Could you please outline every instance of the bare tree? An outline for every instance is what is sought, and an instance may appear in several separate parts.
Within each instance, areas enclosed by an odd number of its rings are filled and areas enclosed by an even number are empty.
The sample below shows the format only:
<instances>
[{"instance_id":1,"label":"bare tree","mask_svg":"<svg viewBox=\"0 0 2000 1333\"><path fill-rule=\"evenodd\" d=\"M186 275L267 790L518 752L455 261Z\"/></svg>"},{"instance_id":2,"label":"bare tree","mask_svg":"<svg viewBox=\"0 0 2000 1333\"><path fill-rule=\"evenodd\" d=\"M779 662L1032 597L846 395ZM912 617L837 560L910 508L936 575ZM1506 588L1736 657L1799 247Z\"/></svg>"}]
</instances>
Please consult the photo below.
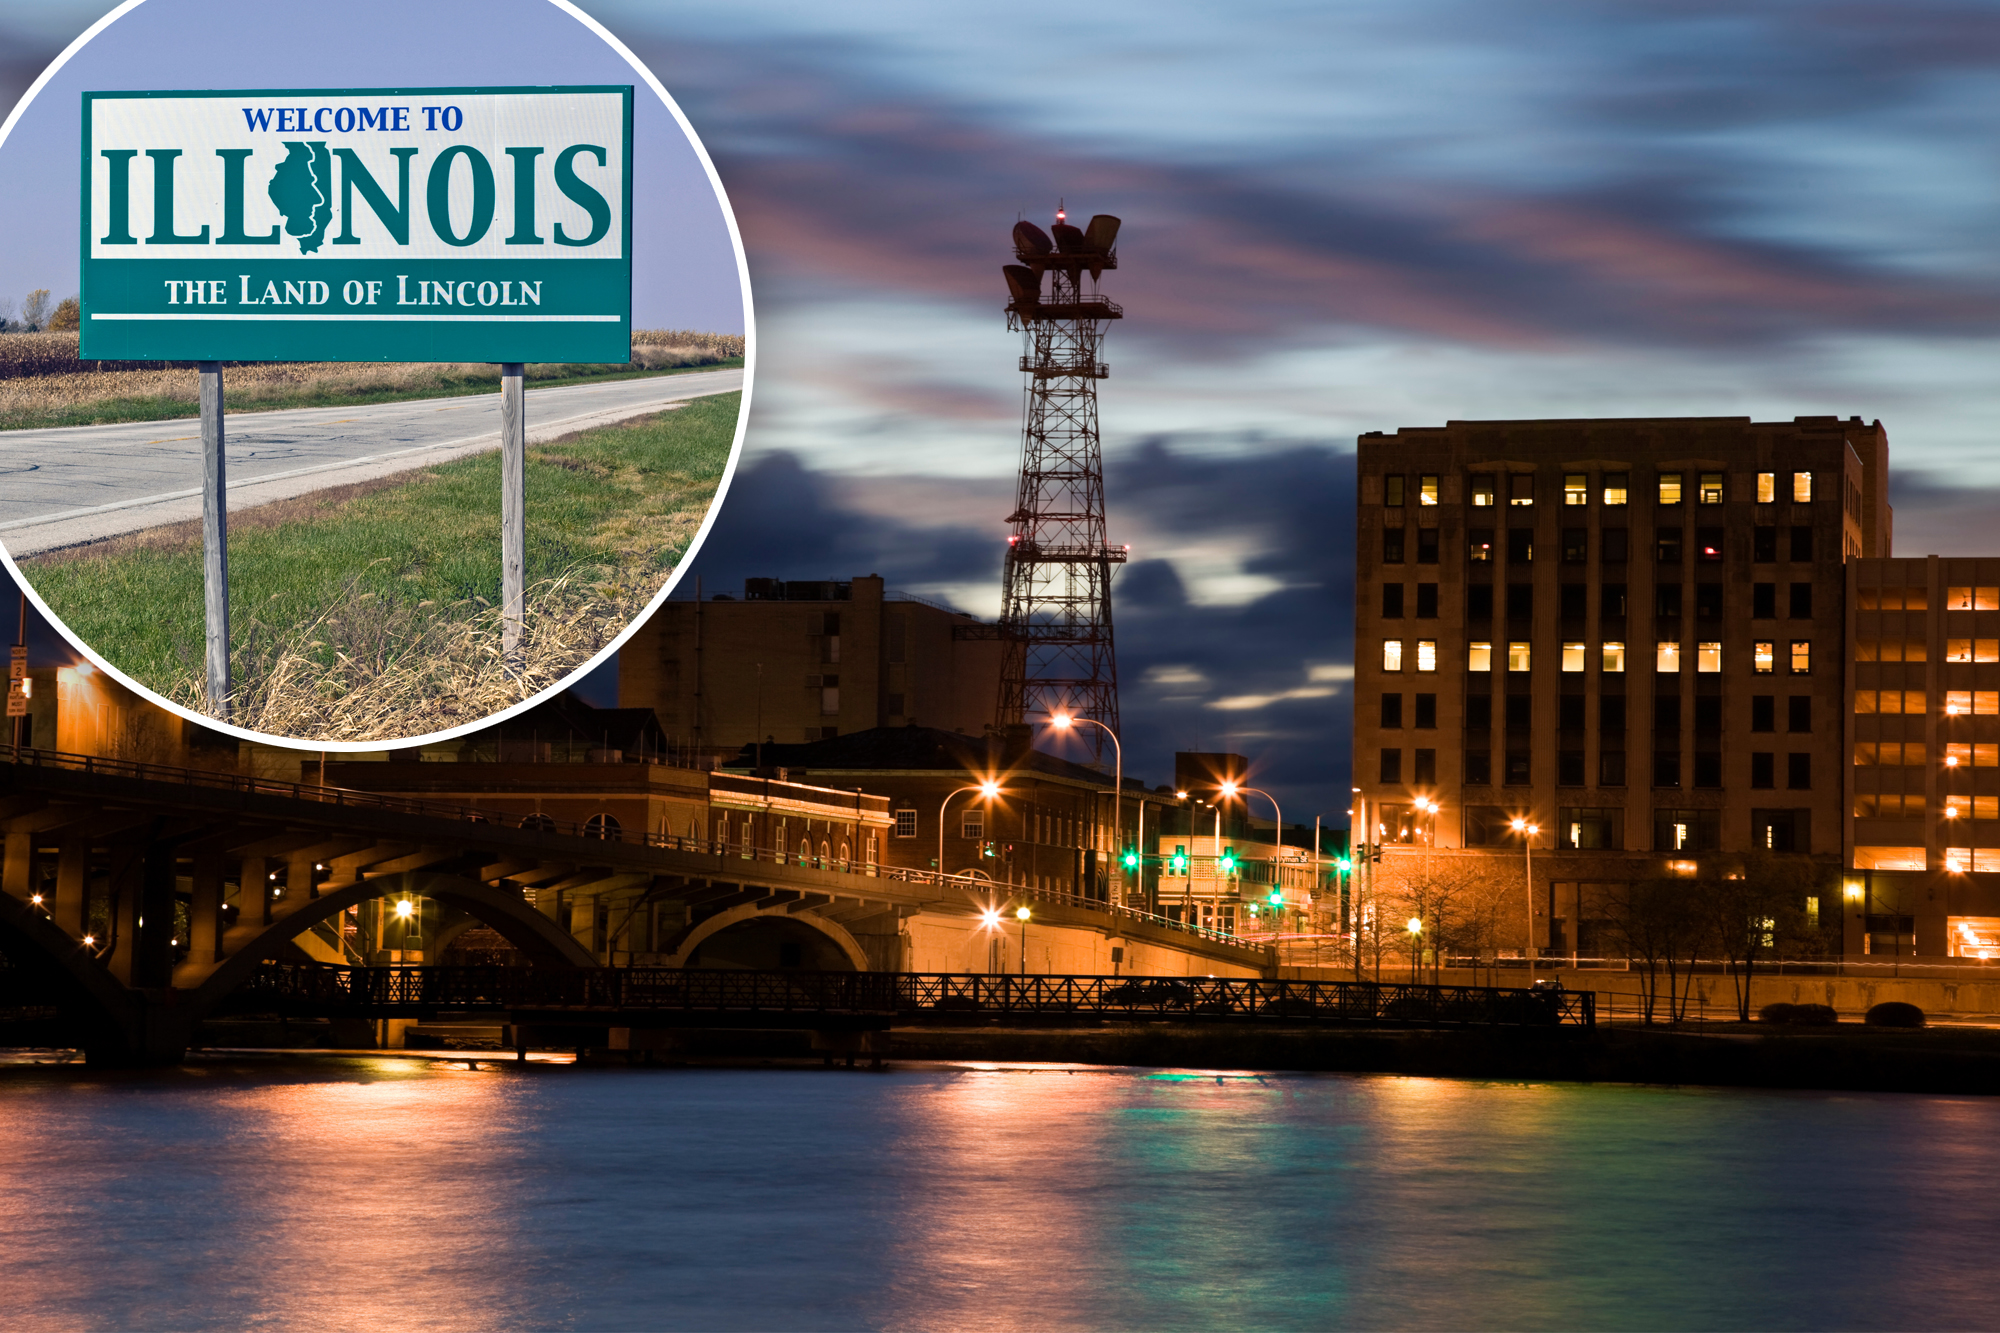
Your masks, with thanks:
<instances>
[{"instance_id":1,"label":"bare tree","mask_svg":"<svg viewBox=\"0 0 2000 1333\"><path fill-rule=\"evenodd\" d=\"M1666 1020L1677 1021L1684 1013L1686 1003L1679 984L1683 957L1692 964L1708 931L1699 904L1704 891L1700 877L1656 877L1607 885L1602 902L1632 961L1640 966L1643 1022L1653 1023L1658 1008L1660 974L1664 968L1667 983Z\"/></svg>"},{"instance_id":2,"label":"bare tree","mask_svg":"<svg viewBox=\"0 0 2000 1333\"><path fill-rule=\"evenodd\" d=\"M51 311L51 292L47 289L35 289L28 294L22 302L20 319L22 323L28 331L39 331L45 324Z\"/></svg>"},{"instance_id":3,"label":"bare tree","mask_svg":"<svg viewBox=\"0 0 2000 1333\"><path fill-rule=\"evenodd\" d=\"M1777 951L1780 945L1806 933L1804 900L1820 884L1821 870L1808 856L1756 852L1744 856L1738 865L1715 880L1705 896L1711 936L1730 965L1740 1021L1749 1022L1752 980L1757 961Z\"/></svg>"}]
</instances>

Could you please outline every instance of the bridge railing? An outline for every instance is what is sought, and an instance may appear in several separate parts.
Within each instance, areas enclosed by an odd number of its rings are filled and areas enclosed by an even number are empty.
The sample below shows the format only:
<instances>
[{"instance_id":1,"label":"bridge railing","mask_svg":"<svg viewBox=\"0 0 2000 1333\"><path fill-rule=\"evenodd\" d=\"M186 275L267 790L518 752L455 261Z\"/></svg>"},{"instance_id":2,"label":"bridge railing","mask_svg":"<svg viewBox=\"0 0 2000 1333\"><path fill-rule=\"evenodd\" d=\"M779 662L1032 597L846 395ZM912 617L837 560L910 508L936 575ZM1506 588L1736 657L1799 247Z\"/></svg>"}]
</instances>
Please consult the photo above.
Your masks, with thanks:
<instances>
[{"instance_id":1,"label":"bridge railing","mask_svg":"<svg viewBox=\"0 0 2000 1333\"><path fill-rule=\"evenodd\" d=\"M1597 1006L1591 992L1230 978L991 975L643 968L568 969L396 966L366 968L268 962L237 993L236 1008L264 1004L289 1012L354 1013L461 1010L574 1011L580 1016L656 1012L872 1014L972 1017L1179 1018L1194 1021L1332 1022L1419 1026L1594 1027Z\"/></svg>"},{"instance_id":2,"label":"bridge railing","mask_svg":"<svg viewBox=\"0 0 2000 1333\"><path fill-rule=\"evenodd\" d=\"M786 849L604 826L586 821L561 820L539 813L516 815L489 809L357 790L0 744L0 761L22 766L314 802L342 808L382 811L518 829L556 837L615 842L714 857L720 865L748 862L884 879L935 889L941 901L960 902L959 894L975 901L996 895L1010 903L1023 900L1084 907L1165 930L1254 950L1261 947L1219 930L1085 896L999 884L967 875L893 866L851 858L793 854Z\"/></svg>"}]
</instances>

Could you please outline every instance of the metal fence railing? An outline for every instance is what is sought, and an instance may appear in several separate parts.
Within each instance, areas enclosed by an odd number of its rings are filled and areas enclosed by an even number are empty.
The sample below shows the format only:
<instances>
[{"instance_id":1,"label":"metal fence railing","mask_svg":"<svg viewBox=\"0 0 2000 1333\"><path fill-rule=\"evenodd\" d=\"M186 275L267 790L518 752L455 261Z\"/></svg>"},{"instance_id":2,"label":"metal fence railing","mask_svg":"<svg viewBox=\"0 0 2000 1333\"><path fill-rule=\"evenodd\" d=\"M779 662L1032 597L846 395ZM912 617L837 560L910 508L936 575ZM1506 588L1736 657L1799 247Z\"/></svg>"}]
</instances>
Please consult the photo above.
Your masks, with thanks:
<instances>
[{"instance_id":1,"label":"metal fence railing","mask_svg":"<svg viewBox=\"0 0 2000 1333\"><path fill-rule=\"evenodd\" d=\"M1274 981L1255 978L1056 976L619 968L581 969L416 966L350 967L267 962L234 994L234 1008L264 1005L291 1013L378 1015L392 1011L485 1010L595 1013L683 1012L991 1017L1176 1018L1191 1021L1333 1022L1435 1027L1593 1027L1597 1002L1590 992L1335 982Z\"/></svg>"}]
</instances>

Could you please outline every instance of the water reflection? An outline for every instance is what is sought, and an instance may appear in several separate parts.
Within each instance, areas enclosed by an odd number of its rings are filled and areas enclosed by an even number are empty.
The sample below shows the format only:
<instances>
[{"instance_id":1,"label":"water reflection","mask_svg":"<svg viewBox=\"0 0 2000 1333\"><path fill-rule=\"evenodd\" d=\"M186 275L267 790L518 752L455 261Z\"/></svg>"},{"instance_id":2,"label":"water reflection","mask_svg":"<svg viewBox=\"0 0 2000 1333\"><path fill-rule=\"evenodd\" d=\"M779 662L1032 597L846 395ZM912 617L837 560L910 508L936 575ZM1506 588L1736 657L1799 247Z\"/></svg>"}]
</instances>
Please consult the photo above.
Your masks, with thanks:
<instances>
[{"instance_id":1,"label":"water reflection","mask_svg":"<svg viewBox=\"0 0 2000 1333\"><path fill-rule=\"evenodd\" d=\"M2000 1315L1984 1274L2000 1145L2000 1104L1969 1099L1686 1091L1196 1071L925 1067L894 1072L479 1070L362 1060L314 1066L246 1065L112 1079L79 1070L0 1069L0 1243L8 1256L9 1328L1100 1328L1992 1326Z\"/></svg>"}]
</instances>

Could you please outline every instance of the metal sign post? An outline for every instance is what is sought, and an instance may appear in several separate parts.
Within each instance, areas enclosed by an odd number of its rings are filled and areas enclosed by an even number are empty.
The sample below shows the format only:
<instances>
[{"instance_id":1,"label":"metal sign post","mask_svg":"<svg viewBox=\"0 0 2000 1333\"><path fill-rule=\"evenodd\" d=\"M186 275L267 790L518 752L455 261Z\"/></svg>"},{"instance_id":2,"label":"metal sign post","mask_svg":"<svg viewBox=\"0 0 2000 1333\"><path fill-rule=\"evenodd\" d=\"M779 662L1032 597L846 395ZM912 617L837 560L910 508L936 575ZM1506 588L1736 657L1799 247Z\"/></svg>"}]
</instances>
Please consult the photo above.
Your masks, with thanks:
<instances>
[{"instance_id":1,"label":"metal sign post","mask_svg":"<svg viewBox=\"0 0 2000 1333\"><path fill-rule=\"evenodd\" d=\"M525 508L524 473L525 464L524 367L520 362L502 363L501 429L502 521L502 651L508 670L517 674L522 668L521 643L524 619Z\"/></svg>"},{"instance_id":2,"label":"metal sign post","mask_svg":"<svg viewBox=\"0 0 2000 1333\"><path fill-rule=\"evenodd\" d=\"M227 505L224 439L222 370L218 361L198 362L201 431L203 446L203 557L206 640L206 686L210 713L221 721L230 719L230 646L227 553Z\"/></svg>"}]
</instances>

